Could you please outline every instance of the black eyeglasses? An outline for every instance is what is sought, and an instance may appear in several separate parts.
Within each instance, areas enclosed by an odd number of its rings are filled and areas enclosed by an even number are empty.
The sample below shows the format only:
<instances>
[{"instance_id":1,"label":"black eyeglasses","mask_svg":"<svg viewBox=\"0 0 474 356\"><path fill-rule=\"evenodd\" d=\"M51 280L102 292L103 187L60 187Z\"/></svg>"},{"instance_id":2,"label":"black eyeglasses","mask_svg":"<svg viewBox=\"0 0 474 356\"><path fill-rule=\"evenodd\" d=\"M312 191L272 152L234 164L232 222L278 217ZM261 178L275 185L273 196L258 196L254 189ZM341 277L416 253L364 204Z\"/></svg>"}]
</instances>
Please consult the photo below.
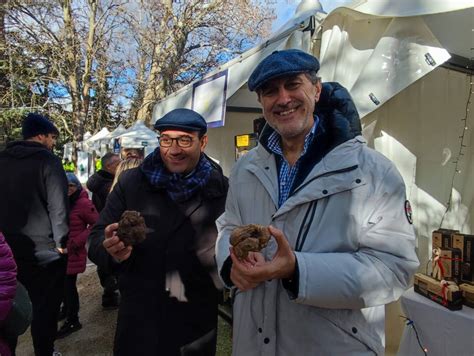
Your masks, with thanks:
<instances>
[{"instance_id":1,"label":"black eyeglasses","mask_svg":"<svg viewBox=\"0 0 474 356\"><path fill-rule=\"evenodd\" d=\"M184 135L186 136L181 136L174 138L172 138L168 136L162 136L158 137L159 142L161 147L163 147L167 148L172 146L173 141L176 141L178 146L182 148L188 148L192 146L193 141L194 141L192 137L188 136Z\"/></svg>"}]
</instances>

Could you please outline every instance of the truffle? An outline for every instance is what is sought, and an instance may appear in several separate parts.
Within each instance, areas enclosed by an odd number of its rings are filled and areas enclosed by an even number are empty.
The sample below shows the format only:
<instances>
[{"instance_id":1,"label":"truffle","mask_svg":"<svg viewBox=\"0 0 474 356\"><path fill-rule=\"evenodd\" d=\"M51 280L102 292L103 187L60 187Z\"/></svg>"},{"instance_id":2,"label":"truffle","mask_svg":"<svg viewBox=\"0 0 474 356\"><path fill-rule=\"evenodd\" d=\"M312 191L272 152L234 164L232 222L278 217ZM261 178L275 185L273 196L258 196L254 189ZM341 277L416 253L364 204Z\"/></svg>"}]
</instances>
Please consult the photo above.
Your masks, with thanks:
<instances>
[{"instance_id":1,"label":"truffle","mask_svg":"<svg viewBox=\"0 0 474 356\"><path fill-rule=\"evenodd\" d=\"M234 249L235 255L240 259L246 258L249 251L257 252L264 248L268 243L270 239L270 233L267 227L265 226L254 224L251 224L239 227L238 227L233 230L230 237L230 242Z\"/></svg>"},{"instance_id":2,"label":"truffle","mask_svg":"<svg viewBox=\"0 0 474 356\"><path fill-rule=\"evenodd\" d=\"M140 243L145 240L146 236L146 227L144 219L139 212L135 211L124 211L119 222L118 230L117 231L117 235L119 238L126 246L131 245L135 245Z\"/></svg>"}]
</instances>

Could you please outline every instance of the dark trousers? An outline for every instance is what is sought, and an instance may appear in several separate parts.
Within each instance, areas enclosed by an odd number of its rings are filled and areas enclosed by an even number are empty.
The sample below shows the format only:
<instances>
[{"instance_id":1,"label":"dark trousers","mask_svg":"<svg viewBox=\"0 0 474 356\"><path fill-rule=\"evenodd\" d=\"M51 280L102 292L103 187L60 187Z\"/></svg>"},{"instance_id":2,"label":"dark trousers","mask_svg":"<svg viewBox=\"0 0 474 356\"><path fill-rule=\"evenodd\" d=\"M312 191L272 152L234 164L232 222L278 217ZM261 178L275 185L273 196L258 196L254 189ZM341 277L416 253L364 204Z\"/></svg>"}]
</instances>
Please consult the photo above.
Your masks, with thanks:
<instances>
[{"instance_id":1,"label":"dark trousers","mask_svg":"<svg viewBox=\"0 0 474 356\"><path fill-rule=\"evenodd\" d=\"M36 356L51 356L54 350L54 343L57 331L57 320L64 289L64 281L66 269L66 258L61 258L43 266L17 261L18 273L17 278L25 287L28 291L32 303L33 311L33 317L31 325L31 333L33 341L34 351Z\"/></svg>"},{"instance_id":2,"label":"dark trousers","mask_svg":"<svg viewBox=\"0 0 474 356\"><path fill-rule=\"evenodd\" d=\"M7 344L11 352L11 354L12 356L16 356L15 350L17 345L18 337L10 337L2 336Z\"/></svg>"},{"instance_id":3,"label":"dark trousers","mask_svg":"<svg viewBox=\"0 0 474 356\"><path fill-rule=\"evenodd\" d=\"M77 280L77 274L72 275L66 275L64 286L64 305L66 312L66 320L73 323L79 320L78 316L79 308L79 297L76 284Z\"/></svg>"},{"instance_id":4,"label":"dark trousers","mask_svg":"<svg viewBox=\"0 0 474 356\"><path fill-rule=\"evenodd\" d=\"M98 266L97 269L97 273L99 277L100 283L103 288L103 298L114 297L117 293L118 288L118 284L117 279L115 275L108 272Z\"/></svg>"}]
</instances>

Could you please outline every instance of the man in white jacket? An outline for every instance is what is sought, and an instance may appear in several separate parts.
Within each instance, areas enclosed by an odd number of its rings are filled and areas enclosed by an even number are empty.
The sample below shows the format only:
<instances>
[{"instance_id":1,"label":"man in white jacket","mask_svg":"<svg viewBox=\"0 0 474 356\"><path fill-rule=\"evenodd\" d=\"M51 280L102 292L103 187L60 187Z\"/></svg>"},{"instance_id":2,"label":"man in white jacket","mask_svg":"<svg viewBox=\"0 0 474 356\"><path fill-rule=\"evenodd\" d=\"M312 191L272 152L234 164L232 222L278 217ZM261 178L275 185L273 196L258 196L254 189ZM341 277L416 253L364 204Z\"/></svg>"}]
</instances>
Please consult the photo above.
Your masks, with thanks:
<instances>
[{"instance_id":1,"label":"man in white jacket","mask_svg":"<svg viewBox=\"0 0 474 356\"><path fill-rule=\"evenodd\" d=\"M360 133L360 124L356 109L347 91L336 83L322 84L317 75L319 63L315 57L298 50L275 51L259 64L249 79L249 90L256 91L267 123L259 139L260 144L237 162L232 171L225 213L218 219L219 237L216 252L220 277L228 287L235 287L233 355L363 355L384 354L384 305L397 299L407 287L419 264L415 251L415 237L403 180L393 164L380 154L367 147ZM268 225L273 238L266 248L241 260L235 256L228 240L234 228L248 224Z\"/></svg>"}]
</instances>

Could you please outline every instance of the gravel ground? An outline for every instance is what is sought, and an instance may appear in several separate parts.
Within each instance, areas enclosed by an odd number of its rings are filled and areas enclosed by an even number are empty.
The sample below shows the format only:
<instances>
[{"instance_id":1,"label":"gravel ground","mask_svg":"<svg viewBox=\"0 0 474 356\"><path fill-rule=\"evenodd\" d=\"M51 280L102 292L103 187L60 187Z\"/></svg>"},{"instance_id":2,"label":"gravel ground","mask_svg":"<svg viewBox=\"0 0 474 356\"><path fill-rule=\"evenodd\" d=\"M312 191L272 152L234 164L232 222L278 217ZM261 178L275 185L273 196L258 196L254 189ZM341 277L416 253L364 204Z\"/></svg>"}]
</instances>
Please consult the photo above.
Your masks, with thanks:
<instances>
[{"instance_id":1,"label":"gravel ground","mask_svg":"<svg viewBox=\"0 0 474 356\"><path fill-rule=\"evenodd\" d=\"M87 266L86 271L78 276L78 290L80 297L80 321L83 327L82 329L61 340L57 340L55 344L56 350L61 352L63 356L87 355L92 356L99 356L112 355L113 343L117 313L116 310L108 311L104 311L101 306L101 295L102 289L99 283L95 265ZM219 318L218 344L217 356L226 356L231 354L231 347L230 326ZM34 356L31 338L29 330L19 338L16 354L19 356Z\"/></svg>"}]
</instances>

